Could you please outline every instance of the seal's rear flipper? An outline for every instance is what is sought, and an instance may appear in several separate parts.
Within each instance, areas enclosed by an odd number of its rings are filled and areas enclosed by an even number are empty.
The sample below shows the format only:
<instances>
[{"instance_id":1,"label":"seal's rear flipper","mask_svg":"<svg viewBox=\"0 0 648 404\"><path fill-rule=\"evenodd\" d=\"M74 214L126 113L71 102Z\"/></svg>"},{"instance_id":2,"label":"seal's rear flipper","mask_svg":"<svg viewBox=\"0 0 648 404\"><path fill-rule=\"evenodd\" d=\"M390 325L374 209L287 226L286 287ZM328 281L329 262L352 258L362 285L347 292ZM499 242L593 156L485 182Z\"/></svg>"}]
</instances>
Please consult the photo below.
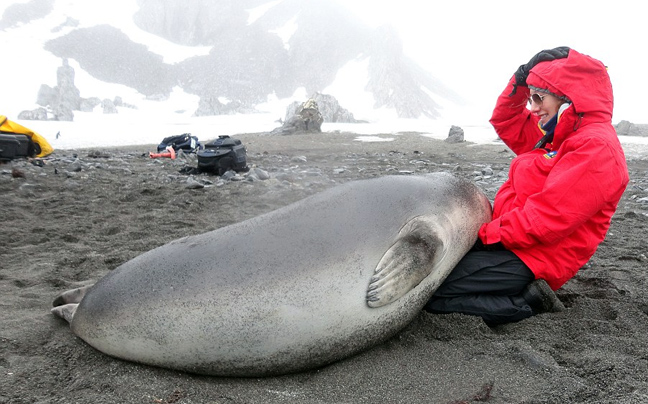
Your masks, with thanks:
<instances>
[{"instance_id":1,"label":"seal's rear flipper","mask_svg":"<svg viewBox=\"0 0 648 404\"><path fill-rule=\"evenodd\" d=\"M78 306L78 303L70 303L68 304L60 305L51 309L51 313L65 320L69 323L72 321L75 312Z\"/></svg>"},{"instance_id":2,"label":"seal's rear flipper","mask_svg":"<svg viewBox=\"0 0 648 404\"><path fill-rule=\"evenodd\" d=\"M431 274L435 264L444 255L444 245L434 229L434 224L423 217L417 217L408 222L400 231L398 239L387 251L380 260L370 281L366 298L368 306L374 308L384 306L398 299L403 296L415 287L424 279Z\"/></svg>"},{"instance_id":3,"label":"seal's rear flipper","mask_svg":"<svg viewBox=\"0 0 648 404\"><path fill-rule=\"evenodd\" d=\"M93 285L89 285L64 292L55 298L53 302L54 307L65 305L69 303L80 303L83 298L87 292Z\"/></svg>"}]
</instances>

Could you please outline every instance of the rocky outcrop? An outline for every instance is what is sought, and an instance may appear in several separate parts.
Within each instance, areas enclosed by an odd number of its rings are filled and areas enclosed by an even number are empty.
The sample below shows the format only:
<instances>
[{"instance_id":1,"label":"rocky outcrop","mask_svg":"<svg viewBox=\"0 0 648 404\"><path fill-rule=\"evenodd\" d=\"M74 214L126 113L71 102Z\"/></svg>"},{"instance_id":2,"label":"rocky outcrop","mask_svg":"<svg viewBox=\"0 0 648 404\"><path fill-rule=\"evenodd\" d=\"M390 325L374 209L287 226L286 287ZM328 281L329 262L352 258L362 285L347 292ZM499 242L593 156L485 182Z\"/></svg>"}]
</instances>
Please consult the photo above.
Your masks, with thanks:
<instances>
[{"instance_id":1,"label":"rocky outcrop","mask_svg":"<svg viewBox=\"0 0 648 404\"><path fill-rule=\"evenodd\" d=\"M355 119L353 113L342 107L334 96L320 93L316 93L310 98L315 101L318 107L318 110L322 117L324 122L335 123L355 123L360 122ZM297 114L303 103L296 101L287 107L284 121L288 121L292 117Z\"/></svg>"},{"instance_id":2,"label":"rocky outcrop","mask_svg":"<svg viewBox=\"0 0 648 404\"><path fill-rule=\"evenodd\" d=\"M625 120L621 120L615 127L616 131L619 136L637 136L648 137L648 124L635 124Z\"/></svg>"},{"instance_id":3,"label":"rocky outcrop","mask_svg":"<svg viewBox=\"0 0 648 404\"><path fill-rule=\"evenodd\" d=\"M162 57L149 51L146 46L134 42L120 30L107 25L101 25L92 27L76 29L67 34L49 41L45 45L45 49L62 58L68 58L76 60L83 69L94 77L103 81L125 85L135 89L146 96L157 94L169 95L176 81L172 66L164 63Z\"/></svg>"},{"instance_id":4,"label":"rocky outcrop","mask_svg":"<svg viewBox=\"0 0 648 404\"><path fill-rule=\"evenodd\" d=\"M296 101L289 105L286 110L285 118L282 122L282 126L274 129L270 134L286 135L301 132L321 132L321 126L323 122L353 123L360 122L354 118L353 114L342 107L334 96L320 93L316 93L305 102L301 103Z\"/></svg>"},{"instance_id":5,"label":"rocky outcrop","mask_svg":"<svg viewBox=\"0 0 648 404\"><path fill-rule=\"evenodd\" d=\"M203 116L226 115L232 115L238 113L253 113L257 111L251 106L246 106L242 103L240 101L222 102L217 98L213 97L202 97L199 101L199 108L195 111L194 116Z\"/></svg>"},{"instance_id":6,"label":"rocky outcrop","mask_svg":"<svg viewBox=\"0 0 648 404\"><path fill-rule=\"evenodd\" d=\"M39 120L43 121L48 120L48 114L46 109L44 108L39 108L29 111L23 111L18 114L18 119L23 120Z\"/></svg>"},{"instance_id":7,"label":"rocky outcrop","mask_svg":"<svg viewBox=\"0 0 648 404\"><path fill-rule=\"evenodd\" d=\"M172 65L140 44L134 42L118 29L105 25L76 29L48 42L45 48L59 57L75 59L86 72L103 81L125 85L135 89L151 100L166 100L174 86L179 86L186 92L200 97L200 106L195 112L196 116L253 112L256 105L266 102L270 93L279 98L291 97L301 87L309 94L322 91L334 82L341 68L359 58L367 58L369 69L366 90L374 95L375 108L386 107L393 108L401 118L438 117L440 107L429 94L456 101L456 96L404 55L400 40L395 30L385 27L376 30L362 23L337 3L326 0L287 0L269 3L265 0L244 0L233 2L226 0L162 0L138 2L140 9L133 19L140 28L178 44L210 46L209 55L193 57ZM269 5L264 13L254 20L249 20L252 10L261 5ZM283 33L288 26L298 27L289 35ZM218 99L231 100L227 104Z\"/></svg>"},{"instance_id":8,"label":"rocky outcrop","mask_svg":"<svg viewBox=\"0 0 648 404\"><path fill-rule=\"evenodd\" d=\"M2 30L22 24L26 24L30 22L45 17L52 12L55 0L31 0L31 1L9 5L4 11L0 20L0 30Z\"/></svg>"},{"instance_id":9,"label":"rocky outcrop","mask_svg":"<svg viewBox=\"0 0 648 404\"><path fill-rule=\"evenodd\" d=\"M122 97L118 96L116 96L113 101L114 105L117 107L121 107L133 109L137 109L137 107L135 105L127 103L123 101Z\"/></svg>"},{"instance_id":10,"label":"rocky outcrop","mask_svg":"<svg viewBox=\"0 0 648 404\"><path fill-rule=\"evenodd\" d=\"M97 97L91 97L86 99L82 99L80 106L80 111L85 112L93 112L94 108L101 104L101 100Z\"/></svg>"},{"instance_id":11,"label":"rocky outcrop","mask_svg":"<svg viewBox=\"0 0 648 404\"><path fill-rule=\"evenodd\" d=\"M444 140L445 142L450 143L460 143L464 141L464 131L461 127L453 125L452 125L449 131L448 137Z\"/></svg>"},{"instance_id":12,"label":"rocky outcrop","mask_svg":"<svg viewBox=\"0 0 648 404\"><path fill-rule=\"evenodd\" d=\"M118 111L115 105L112 100L108 99L104 99L102 102L103 113L106 114L114 114L118 113Z\"/></svg>"},{"instance_id":13,"label":"rocky outcrop","mask_svg":"<svg viewBox=\"0 0 648 404\"><path fill-rule=\"evenodd\" d=\"M312 98L311 98L300 105L294 113L288 117L281 127L275 129L270 133L273 135L287 135L302 132L321 132L321 126L324 121L322 114L320 113L318 103ZM292 108L292 104L289 108Z\"/></svg>"},{"instance_id":14,"label":"rocky outcrop","mask_svg":"<svg viewBox=\"0 0 648 404\"><path fill-rule=\"evenodd\" d=\"M41 85L38 94L36 103L42 107L29 111L22 111L19 115L19 119L32 120L44 120L73 121L74 117L74 111L91 112L98 106L101 105L104 113L118 113L117 106L122 106L135 108L135 106L123 103L121 97L115 97L115 100L105 99L102 102L98 97L82 98L79 90L74 84L75 74L74 68L70 66L67 59L63 59L63 65L57 69L57 85L53 88L45 84Z\"/></svg>"},{"instance_id":15,"label":"rocky outcrop","mask_svg":"<svg viewBox=\"0 0 648 404\"><path fill-rule=\"evenodd\" d=\"M43 107L49 108L49 112L53 115L52 120L67 121L72 121L74 117L73 110L80 110L82 100L79 89L74 85L75 74L74 70L68 63L68 59L63 59L63 65L57 69L57 85L53 88L46 85L41 85L37 98L37 104Z\"/></svg>"},{"instance_id":16,"label":"rocky outcrop","mask_svg":"<svg viewBox=\"0 0 648 404\"><path fill-rule=\"evenodd\" d=\"M73 121L74 115L73 110L67 105L62 103L52 107L51 111L53 115L53 120L62 121Z\"/></svg>"}]
</instances>

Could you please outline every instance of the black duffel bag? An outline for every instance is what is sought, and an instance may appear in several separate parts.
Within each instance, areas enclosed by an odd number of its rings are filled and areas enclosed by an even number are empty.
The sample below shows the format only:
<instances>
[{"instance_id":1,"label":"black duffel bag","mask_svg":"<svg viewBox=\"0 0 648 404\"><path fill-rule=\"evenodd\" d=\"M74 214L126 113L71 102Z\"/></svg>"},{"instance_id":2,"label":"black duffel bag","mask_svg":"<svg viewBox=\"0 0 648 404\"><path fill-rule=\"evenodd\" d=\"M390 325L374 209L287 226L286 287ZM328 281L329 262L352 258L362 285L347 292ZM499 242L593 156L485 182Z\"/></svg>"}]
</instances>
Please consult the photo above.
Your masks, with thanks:
<instances>
[{"instance_id":1,"label":"black duffel bag","mask_svg":"<svg viewBox=\"0 0 648 404\"><path fill-rule=\"evenodd\" d=\"M224 135L204 145L204 149L198 150L197 154L198 162L198 171L212 173L218 175L223 175L226 171L231 170L238 172L244 171L248 171L246 149L240 140Z\"/></svg>"},{"instance_id":2,"label":"black duffel bag","mask_svg":"<svg viewBox=\"0 0 648 404\"><path fill-rule=\"evenodd\" d=\"M181 150L186 153L190 153L194 152L200 148L201 146L196 136L192 136L191 133L184 133L184 134L167 137L163 139L161 143L157 147L157 151L160 152L165 151L170 145L177 152Z\"/></svg>"}]
</instances>

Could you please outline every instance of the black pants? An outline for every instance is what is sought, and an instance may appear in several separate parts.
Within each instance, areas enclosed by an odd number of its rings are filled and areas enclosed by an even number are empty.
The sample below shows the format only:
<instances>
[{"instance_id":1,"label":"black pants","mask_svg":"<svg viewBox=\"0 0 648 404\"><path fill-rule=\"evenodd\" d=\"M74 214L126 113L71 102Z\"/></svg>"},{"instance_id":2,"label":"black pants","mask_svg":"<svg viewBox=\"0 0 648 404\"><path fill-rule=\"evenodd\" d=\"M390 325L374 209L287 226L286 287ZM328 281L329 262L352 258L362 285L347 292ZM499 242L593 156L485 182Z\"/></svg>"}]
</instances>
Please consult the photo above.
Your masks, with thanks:
<instances>
[{"instance_id":1,"label":"black pants","mask_svg":"<svg viewBox=\"0 0 648 404\"><path fill-rule=\"evenodd\" d=\"M536 278L528 267L512 252L505 250L496 251L471 251L460 261L447 278L436 291L424 308L427 312L438 313L451 313L455 312L482 317L489 326L518 321L529 317L533 315L532 309L521 296L523 289Z\"/></svg>"}]
</instances>

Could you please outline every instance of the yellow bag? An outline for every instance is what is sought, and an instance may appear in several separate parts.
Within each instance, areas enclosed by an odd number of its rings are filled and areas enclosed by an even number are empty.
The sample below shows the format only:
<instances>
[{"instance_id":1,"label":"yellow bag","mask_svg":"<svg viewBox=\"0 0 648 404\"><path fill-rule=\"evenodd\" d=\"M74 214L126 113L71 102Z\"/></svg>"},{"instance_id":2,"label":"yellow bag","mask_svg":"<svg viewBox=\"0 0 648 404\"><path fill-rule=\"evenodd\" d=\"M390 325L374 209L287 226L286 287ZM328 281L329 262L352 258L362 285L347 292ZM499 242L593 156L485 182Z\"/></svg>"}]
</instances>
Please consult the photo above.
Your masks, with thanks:
<instances>
[{"instance_id":1,"label":"yellow bag","mask_svg":"<svg viewBox=\"0 0 648 404\"><path fill-rule=\"evenodd\" d=\"M53 147L39 134L14 122L9 120L6 116L0 115L0 133L17 134L21 134L26 135L31 138L32 142L36 145L36 153L35 157L44 157L50 154L54 151Z\"/></svg>"}]
</instances>

